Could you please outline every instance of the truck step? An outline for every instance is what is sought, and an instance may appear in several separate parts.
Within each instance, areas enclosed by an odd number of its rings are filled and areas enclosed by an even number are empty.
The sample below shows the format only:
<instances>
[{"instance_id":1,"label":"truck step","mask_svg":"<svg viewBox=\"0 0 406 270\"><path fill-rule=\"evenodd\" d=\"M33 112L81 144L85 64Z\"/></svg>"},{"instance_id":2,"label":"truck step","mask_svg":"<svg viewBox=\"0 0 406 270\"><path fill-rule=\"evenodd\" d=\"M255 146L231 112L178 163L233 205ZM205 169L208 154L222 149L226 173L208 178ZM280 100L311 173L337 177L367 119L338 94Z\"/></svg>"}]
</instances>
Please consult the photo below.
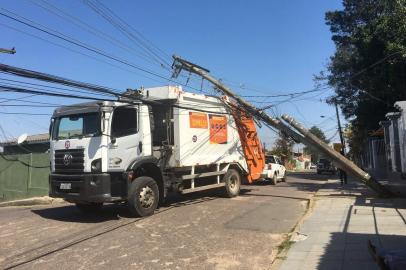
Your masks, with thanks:
<instances>
[{"instance_id":1,"label":"truck step","mask_svg":"<svg viewBox=\"0 0 406 270\"><path fill-rule=\"evenodd\" d=\"M180 178L183 180L187 180L199 178L206 177L221 175L225 174L227 172L225 171L216 171L214 172L198 173L199 174L184 175Z\"/></svg>"},{"instance_id":2,"label":"truck step","mask_svg":"<svg viewBox=\"0 0 406 270\"><path fill-rule=\"evenodd\" d=\"M225 185L225 183L222 183L218 184L214 184L202 186L194 188L184 189L182 192L182 194L186 194L194 192L206 190L220 187L224 187Z\"/></svg>"}]
</instances>

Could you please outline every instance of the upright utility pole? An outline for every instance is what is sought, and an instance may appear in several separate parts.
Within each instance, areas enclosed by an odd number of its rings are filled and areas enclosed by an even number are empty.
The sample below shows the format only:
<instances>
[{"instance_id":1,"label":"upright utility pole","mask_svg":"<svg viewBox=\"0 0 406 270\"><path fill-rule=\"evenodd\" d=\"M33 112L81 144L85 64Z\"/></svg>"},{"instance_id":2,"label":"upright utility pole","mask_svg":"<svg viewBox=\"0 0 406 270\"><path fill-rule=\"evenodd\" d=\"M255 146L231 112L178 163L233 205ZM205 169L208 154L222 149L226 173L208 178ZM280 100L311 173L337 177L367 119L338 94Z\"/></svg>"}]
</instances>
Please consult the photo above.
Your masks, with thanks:
<instances>
[{"instance_id":1,"label":"upright utility pole","mask_svg":"<svg viewBox=\"0 0 406 270\"><path fill-rule=\"evenodd\" d=\"M341 126L339 114L338 107L337 103L335 103L336 114L337 118L338 129L341 143L342 147L342 153L345 157L345 143L342 131L342 127Z\"/></svg>"},{"instance_id":2,"label":"upright utility pole","mask_svg":"<svg viewBox=\"0 0 406 270\"><path fill-rule=\"evenodd\" d=\"M15 54L16 52L15 48L9 49L0 48L0 53Z\"/></svg>"},{"instance_id":3,"label":"upright utility pole","mask_svg":"<svg viewBox=\"0 0 406 270\"><path fill-rule=\"evenodd\" d=\"M254 117L263 122L267 125L277 129L299 142L316 147L320 151L324 153L345 170L357 177L364 183L378 193L384 196L390 196L391 192L389 191L378 182L373 179L367 172L365 172L358 167L351 161L347 159L325 143L319 139L291 117L287 115L282 116L281 118L297 130L295 131L286 124L278 119L270 117L263 109L259 109L254 106L237 95L230 89L221 82L210 75L208 70L181 58L177 56L173 56L174 62L172 66L173 70L173 77L177 77L182 70L197 74L213 84L218 91L233 99L237 104L240 107L245 110Z\"/></svg>"}]
</instances>

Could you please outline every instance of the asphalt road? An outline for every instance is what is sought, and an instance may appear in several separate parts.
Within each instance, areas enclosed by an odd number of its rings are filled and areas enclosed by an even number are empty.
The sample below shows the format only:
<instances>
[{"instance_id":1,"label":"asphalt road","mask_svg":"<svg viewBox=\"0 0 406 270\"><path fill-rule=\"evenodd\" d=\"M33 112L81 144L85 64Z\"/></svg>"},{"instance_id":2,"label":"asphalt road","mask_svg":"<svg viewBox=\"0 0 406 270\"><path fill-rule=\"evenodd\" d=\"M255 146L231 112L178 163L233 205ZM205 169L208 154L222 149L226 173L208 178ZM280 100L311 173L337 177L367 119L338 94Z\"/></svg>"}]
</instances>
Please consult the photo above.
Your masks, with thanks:
<instances>
[{"instance_id":1,"label":"asphalt road","mask_svg":"<svg viewBox=\"0 0 406 270\"><path fill-rule=\"evenodd\" d=\"M277 248L286 233L290 232L306 210L308 200L329 176L319 176L313 173L295 173L287 176L287 182L272 186L265 182L242 186L241 196L230 199L222 197L221 192L216 190L181 196L172 196L166 206L162 207L153 216L142 219L131 218L125 206L107 205L100 214L92 216L81 214L72 204L62 204L50 206L16 207L8 207L0 208L0 269L189 269L269 269Z\"/></svg>"}]
</instances>

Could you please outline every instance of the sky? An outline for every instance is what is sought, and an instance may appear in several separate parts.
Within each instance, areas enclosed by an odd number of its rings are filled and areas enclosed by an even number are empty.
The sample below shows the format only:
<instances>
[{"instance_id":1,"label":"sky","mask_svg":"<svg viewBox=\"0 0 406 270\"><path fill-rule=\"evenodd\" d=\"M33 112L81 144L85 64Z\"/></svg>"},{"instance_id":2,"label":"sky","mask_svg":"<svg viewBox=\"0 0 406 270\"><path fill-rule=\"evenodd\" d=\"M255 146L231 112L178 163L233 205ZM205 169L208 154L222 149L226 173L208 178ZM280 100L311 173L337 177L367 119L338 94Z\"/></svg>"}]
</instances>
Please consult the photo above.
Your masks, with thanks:
<instances>
[{"instance_id":1,"label":"sky","mask_svg":"<svg viewBox=\"0 0 406 270\"><path fill-rule=\"evenodd\" d=\"M87 5L87 0L2 0L0 4L0 12L24 20L28 19L30 24L36 23L66 37L124 60L132 66L120 63L36 30L4 16L0 15L0 48L15 48L17 53L13 55L0 54L0 63L52 74L71 79L109 87L122 91L128 88L151 87L177 83L166 80L171 74L165 63L171 64L171 55L175 54L210 70L211 74L220 79L237 93L244 96L259 108L274 104L268 111L272 116L279 116L284 113L291 115L308 127L318 125L334 142L339 140L336 127L335 108L326 104L325 99L333 94L333 90L327 88L292 98L291 96L266 98L257 96L287 94L315 89L314 75L324 70L335 49L329 29L324 20L325 11L341 9L341 0L314 0L276 1L256 0L248 1L216 0L196 1L179 0L169 1L160 0L140 1L118 0L114 1L98 0L122 19L136 37L141 32L143 40L159 57L147 55L134 40L130 39ZM75 104L79 100L39 96L29 97L25 94L16 94L0 91L0 139L16 137L24 133L34 134L47 132L53 107L28 107L39 102L57 104ZM193 75L187 83L188 74L184 73L178 80L183 86L184 90L196 92L201 89L201 80ZM260 138L270 147L278 134L263 126L260 130ZM204 81L202 92L213 94L213 88ZM0 73L0 79L24 80ZM152 71L152 75L135 68L134 66ZM27 102L6 100L24 97ZM28 115L11 113L32 113L45 115ZM31 83L42 83L31 79ZM4 105L24 105L24 107Z\"/></svg>"}]
</instances>

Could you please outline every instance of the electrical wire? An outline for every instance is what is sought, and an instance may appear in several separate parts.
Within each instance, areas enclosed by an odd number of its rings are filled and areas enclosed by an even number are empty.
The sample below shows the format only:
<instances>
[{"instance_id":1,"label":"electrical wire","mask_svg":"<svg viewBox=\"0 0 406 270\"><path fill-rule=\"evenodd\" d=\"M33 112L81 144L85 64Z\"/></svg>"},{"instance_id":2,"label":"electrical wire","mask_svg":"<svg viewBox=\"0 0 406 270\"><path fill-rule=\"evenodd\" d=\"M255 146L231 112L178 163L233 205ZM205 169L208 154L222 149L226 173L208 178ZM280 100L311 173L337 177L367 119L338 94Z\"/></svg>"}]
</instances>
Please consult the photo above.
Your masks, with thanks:
<instances>
[{"instance_id":1,"label":"electrical wire","mask_svg":"<svg viewBox=\"0 0 406 270\"><path fill-rule=\"evenodd\" d=\"M68 13L46 1L40 0L40 2L32 0L28 0L35 5L53 14L58 17L75 25L79 28L93 35L110 43L111 44L131 53L135 53L137 56L150 63L155 65L155 62L150 60L149 58L142 54L141 54L134 48L129 46L105 32L101 31L85 22L79 18L72 15Z\"/></svg>"},{"instance_id":2,"label":"electrical wire","mask_svg":"<svg viewBox=\"0 0 406 270\"><path fill-rule=\"evenodd\" d=\"M105 57L120 63L154 76L164 80L183 85L184 86L195 90L200 91L199 89L195 88L166 77L162 75L156 73L148 69L139 66L110 54L101 50L90 47L86 44L82 42L74 40L66 35L60 35L59 32L55 33L38 26L33 25L32 23L26 22L22 20L7 14L0 12L0 15L10 19L37 30L72 44L87 50ZM12 14L16 14L3 8L0 9ZM24 19L33 22L19 15L18 16Z\"/></svg>"},{"instance_id":3,"label":"electrical wire","mask_svg":"<svg viewBox=\"0 0 406 270\"><path fill-rule=\"evenodd\" d=\"M83 91L75 89L60 88L51 86L44 85L40 85L40 86L48 88L57 89L61 89L64 91L53 91L56 93L60 93L71 92L83 94L94 95L96 95L95 93L89 90L90 91ZM17 80L17 83L7 83L9 82L3 83L3 85L14 86L23 87L27 87L27 85L38 85L40 84L35 84L23 82L18 82ZM114 96L112 94L98 93L97 94L99 96L103 96L110 97ZM34 87L32 86L28 86L32 89L38 90L43 90L43 88ZM14 80L5 80L6 81L16 81ZM0 78L0 80L3 80L3 79Z\"/></svg>"},{"instance_id":4,"label":"electrical wire","mask_svg":"<svg viewBox=\"0 0 406 270\"><path fill-rule=\"evenodd\" d=\"M46 92L17 87L14 87L6 85L0 85L0 91L7 92L26 93L42 95L46 95L51 96L68 98L81 99L93 100L106 101L117 101L115 100L109 100L92 97L83 96L66 94L51 92Z\"/></svg>"},{"instance_id":5,"label":"electrical wire","mask_svg":"<svg viewBox=\"0 0 406 270\"><path fill-rule=\"evenodd\" d=\"M287 97L285 96L293 97L291 96L301 95L309 93L318 92L323 91L329 89L328 87L323 87L325 88L317 88L309 90L297 92L288 93L284 94L272 95L241 95L241 97L256 98L262 98L267 97L265 98L282 97Z\"/></svg>"},{"instance_id":6,"label":"electrical wire","mask_svg":"<svg viewBox=\"0 0 406 270\"><path fill-rule=\"evenodd\" d=\"M13 27L2 23L0 21L0 25L4 27L20 33L26 35L27 35L45 42L49 43L53 45L67 50L72 52L86 57L94 60L108 65L124 71L141 76L155 82L163 83L163 81L152 78L144 74L133 71L135 70L130 70L106 61L93 56L73 49L63 45L56 43L52 41L32 34Z\"/></svg>"},{"instance_id":7,"label":"electrical wire","mask_svg":"<svg viewBox=\"0 0 406 270\"><path fill-rule=\"evenodd\" d=\"M170 67L171 65L164 59L156 53L136 35L140 33L136 30L136 34L134 34L126 27L130 26L125 22L113 12L99 1L95 1L96 4L89 0L81 0L85 4L107 21L122 33L130 40L134 42L140 48L153 59L155 59L161 66L165 66Z\"/></svg>"},{"instance_id":8,"label":"electrical wire","mask_svg":"<svg viewBox=\"0 0 406 270\"><path fill-rule=\"evenodd\" d=\"M119 20L125 25L133 31L142 39L147 43L148 43L153 47L157 49L162 55L163 57L167 57L171 60L171 56L155 44L149 40L139 31L129 24L119 16L114 13L111 9L101 3L100 1L96 0L100 6L102 6L114 16L112 17L114 17Z\"/></svg>"}]
</instances>

